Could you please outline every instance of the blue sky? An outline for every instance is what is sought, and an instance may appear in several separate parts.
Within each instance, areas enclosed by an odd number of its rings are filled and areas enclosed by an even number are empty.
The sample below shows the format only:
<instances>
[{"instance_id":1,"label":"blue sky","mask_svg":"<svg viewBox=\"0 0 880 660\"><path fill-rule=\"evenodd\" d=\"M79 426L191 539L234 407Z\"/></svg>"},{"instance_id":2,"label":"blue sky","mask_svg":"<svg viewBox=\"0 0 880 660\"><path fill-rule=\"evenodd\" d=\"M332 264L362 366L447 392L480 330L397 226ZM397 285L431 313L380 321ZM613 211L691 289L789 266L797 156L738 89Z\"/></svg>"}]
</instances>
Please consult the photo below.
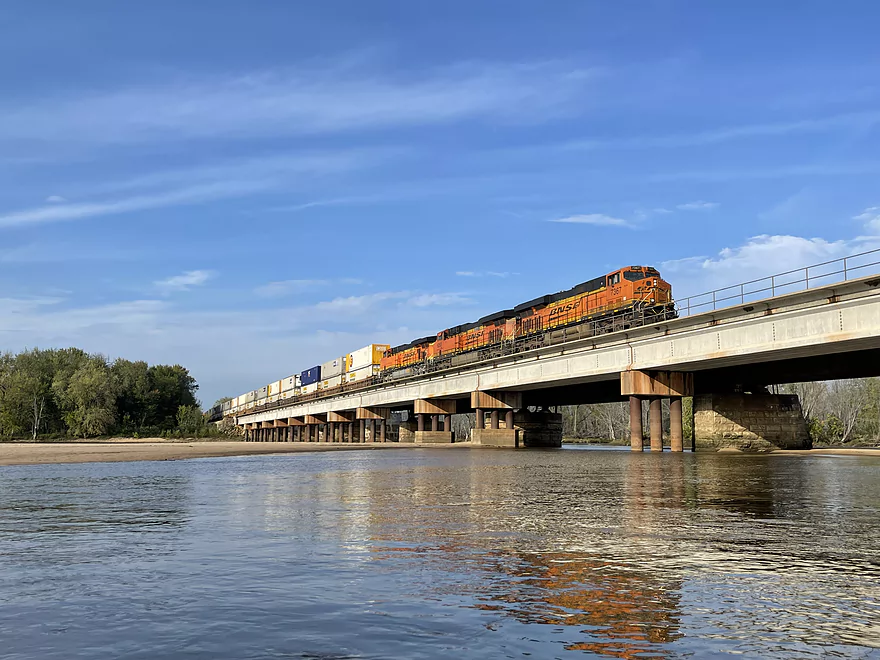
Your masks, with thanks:
<instances>
[{"instance_id":1,"label":"blue sky","mask_svg":"<svg viewBox=\"0 0 880 660\"><path fill-rule=\"evenodd\" d=\"M63 3L12 0L0 10L0 350L75 345L114 357L183 363L197 376L204 402L248 390L371 342L400 343L631 264L654 264L680 296L880 246L880 137L880 49L876 37L880 6L873 2L765 3L636 2L294 2L130 3L91 0Z\"/></svg>"}]
</instances>

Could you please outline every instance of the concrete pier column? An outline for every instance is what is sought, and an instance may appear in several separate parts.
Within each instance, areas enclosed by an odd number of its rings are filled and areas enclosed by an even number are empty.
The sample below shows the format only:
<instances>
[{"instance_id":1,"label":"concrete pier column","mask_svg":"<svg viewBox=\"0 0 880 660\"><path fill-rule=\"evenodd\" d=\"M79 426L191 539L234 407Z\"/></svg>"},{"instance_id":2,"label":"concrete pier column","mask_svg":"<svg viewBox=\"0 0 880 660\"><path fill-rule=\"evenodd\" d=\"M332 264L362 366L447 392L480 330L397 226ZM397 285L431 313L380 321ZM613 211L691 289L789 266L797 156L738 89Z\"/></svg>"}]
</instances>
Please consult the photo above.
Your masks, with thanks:
<instances>
[{"instance_id":1,"label":"concrete pier column","mask_svg":"<svg viewBox=\"0 0 880 660\"><path fill-rule=\"evenodd\" d=\"M327 422L329 423L325 427L325 438L324 438L326 442L334 442L335 425L331 422Z\"/></svg>"},{"instance_id":2,"label":"concrete pier column","mask_svg":"<svg viewBox=\"0 0 880 660\"><path fill-rule=\"evenodd\" d=\"M475 429L485 429L485 414L483 409L479 408L475 410L476 415L475 424Z\"/></svg>"},{"instance_id":3,"label":"concrete pier column","mask_svg":"<svg viewBox=\"0 0 880 660\"><path fill-rule=\"evenodd\" d=\"M652 452L663 452L662 429L662 399L659 397L651 397L649 406L650 440L650 447Z\"/></svg>"},{"instance_id":4,"label":"concrete pier column","mask_svg":"<svg viewBox=\"0 0 880 660\"><path fill-rule=\"evenodd\" d=\"M425 414L417 414L417 431L425 431Z\"/></svg>"},{"instance_id":5,"label":"concrete pier column","mask_svg":"<svg viewBox=\"0 0 880 660\"><path fill-rule=\"evenodd\" d=\"M443 430L446 432L452 432L452 415L446 414L443 419Z\"/></svg>"},{"instance_id":6,"label":"concrete pier column","mask_svg":"<svg viewBox=\"0 0 880 660\"><path fill-rule=\"evenodd\" d=\"M439 429L438 422L439 424L439 416L435 414L431 416L431 431L438 431Z\"/></svg>"},{"instance_id":7,"label":"concrete pier column","mask_svg":"<svg viewBox=\"0 0 880 660\"><path fill-rule=\"evenodd\" d=\"M683 405L681 397L672 397L670 400L670 441L671 451L676 452L683 452Z\"/></svg>"},{"instance_id":8,"label":"concrete pier column","mask_svg":"<svg viewBox=\"0 0 880 660\"><path fill-rule=\"evenodd\" d=\"M499 429L499 409L492 409L490 415L490 428L494 430Z\"/></svg>"},{"instance_id":9,"label":"concrete pier column","mask_svg":"<svg viewBox=\"0 0 880 660\"><path fill-rule=\"evenodd\" d=\"M630 438L632 451L643 451L643 432L642 409L642 403L640 398L635 396L630 396Z\"/></svg>"},{"instance_id":10,"label":"concrete pier column","mask_svg":"<svg viewBox=\"0 0 880 660\"><path fill-rule=\"evenodd\" d=\"M511 408L505 412L505 425L506 429L510 430L514 428L514 412Z\"/></svg>"},{"instance_id":11,"label":"concrete pier column","mask_svg":"<svg viewBox=\"0 0 880 660\"><path fill-rule=\"evenodd\" d=\"M376 420L371 419L369 422L369 436L371 444L376 442Z\"/></svg>"},{"instance_id":12,"label":"concrete pier column","mask_svg":"<svg viewBox=\"0 0 880 660\"><path fill-rule=\"evenodd\" d=\"M350 422L348 426L348 437L347 442L352 443L354 442L355 434L355 429L354 431L355 424L354 422Z\"/></svg>"},{"instance_id":13,"label":"concrete pier column","mask_svg":"<svg viewBox=\"0 0 880 660\"><path fill-rule=\"evenodd\" d=\"M366 420L361 418L359 425L359 434L358 443L365 443L366 439Z\"/></svg>"},{"instance_id":14,"label":"concrete pier column","mask_svg":"<svg viewBox=\"0 0 880 660\"><path fill-rule=\"evenodd\" d=\"M381 419L379 423L379 442L386 443L386 430L387 424L385 419Z\"/></svg>"}]
</instances>

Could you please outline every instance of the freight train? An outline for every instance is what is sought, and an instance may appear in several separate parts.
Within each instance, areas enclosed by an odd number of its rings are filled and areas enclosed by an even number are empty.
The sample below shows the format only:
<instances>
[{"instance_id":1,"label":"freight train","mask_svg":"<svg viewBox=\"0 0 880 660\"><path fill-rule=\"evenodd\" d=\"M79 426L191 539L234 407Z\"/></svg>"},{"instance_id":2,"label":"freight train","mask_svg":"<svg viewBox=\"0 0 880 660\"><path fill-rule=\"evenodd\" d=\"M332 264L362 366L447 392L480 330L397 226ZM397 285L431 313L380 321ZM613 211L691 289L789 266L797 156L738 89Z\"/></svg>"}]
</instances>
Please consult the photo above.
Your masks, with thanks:
<instances>
[{"instance_id":1,"label":"freight train","mask_svg":"<svg viewBox=\"0 0 880 660\"><path fill-rule=\"evenodd\" d=\"M257 411L292 403L337 395L345 392L448 368L457 368L495 357L535 349L565 341L623 330L676 317L671 285L652 267L630 266L580 284L570 289L530 300L510 309L487 315L475 322L456 326L393 348L386 344L373 344L239 396L209 411L211 419Z\"/></svg>"}]
</instances>

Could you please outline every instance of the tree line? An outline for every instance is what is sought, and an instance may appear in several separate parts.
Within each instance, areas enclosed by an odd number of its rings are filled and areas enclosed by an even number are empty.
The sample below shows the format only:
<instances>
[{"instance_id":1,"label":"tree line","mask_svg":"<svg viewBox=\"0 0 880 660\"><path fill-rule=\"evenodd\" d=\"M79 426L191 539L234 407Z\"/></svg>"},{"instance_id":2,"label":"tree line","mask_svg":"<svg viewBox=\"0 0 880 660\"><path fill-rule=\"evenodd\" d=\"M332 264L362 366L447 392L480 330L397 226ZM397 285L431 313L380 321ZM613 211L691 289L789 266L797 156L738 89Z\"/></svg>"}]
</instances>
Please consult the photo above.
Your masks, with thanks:
<instances>
[{"instance_id":1,"label":"tree line","mask_svg":"<svg viewBox=\"0 0 880 660\"><path fill-rule=\"evenodd\" d=\"M862 444L880 444L880 377L819 382L798 383L773 387L771 392L797 394L813 442L820 445ZM616 442L629 442L629 406L627 402L571 406L560 406L559 411L563 417L564 438ZM691 417L692 398L684 398L684 433L686 441L692 437ZM668 405L664 400L664 420L668 422ZM647 429L647 410L642 428Z\"/></svg>"},{"instance_id":2,"label":"tree line","mask_svg":"<svg viewBox=\"0 0 880 660\"><path fill-rule=\"evenodd\" d=\"M0 353L0 437L8 440L25 436L35 441L40 437L94 437L112 434L154 436L177 432L192 433L204 428L205 423L196 394L199 386L187 369L179 365L149 365L145 362L117 359L111 362L102 355L89 353L77 348L43 350L33 349L16 354Z\"/></svg>"}]
</instances>

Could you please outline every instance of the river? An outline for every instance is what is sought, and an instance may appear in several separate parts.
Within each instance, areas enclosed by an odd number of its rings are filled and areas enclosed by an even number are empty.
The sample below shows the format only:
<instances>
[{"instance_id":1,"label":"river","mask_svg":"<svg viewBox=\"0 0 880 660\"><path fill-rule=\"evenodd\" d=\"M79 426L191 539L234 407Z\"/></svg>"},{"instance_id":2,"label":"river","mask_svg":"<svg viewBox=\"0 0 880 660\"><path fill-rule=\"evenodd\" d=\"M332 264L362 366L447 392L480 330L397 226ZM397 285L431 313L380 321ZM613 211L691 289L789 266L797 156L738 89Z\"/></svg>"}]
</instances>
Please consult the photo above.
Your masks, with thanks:
<instances>
[{"instance_id":1,"label":"river","mask_svg":"<svg viewBox=\"0 0 880 660\"><path fill-rule=\"evenodd\" d=\"M0 652L3 658L442 658L719 657L880 657L880 459L872 457L700 454L635 454L617 449L567 448L547 451L481 450L395 450L146 462L4 467L0 469Z\"/></svg>"}]
</instances>

